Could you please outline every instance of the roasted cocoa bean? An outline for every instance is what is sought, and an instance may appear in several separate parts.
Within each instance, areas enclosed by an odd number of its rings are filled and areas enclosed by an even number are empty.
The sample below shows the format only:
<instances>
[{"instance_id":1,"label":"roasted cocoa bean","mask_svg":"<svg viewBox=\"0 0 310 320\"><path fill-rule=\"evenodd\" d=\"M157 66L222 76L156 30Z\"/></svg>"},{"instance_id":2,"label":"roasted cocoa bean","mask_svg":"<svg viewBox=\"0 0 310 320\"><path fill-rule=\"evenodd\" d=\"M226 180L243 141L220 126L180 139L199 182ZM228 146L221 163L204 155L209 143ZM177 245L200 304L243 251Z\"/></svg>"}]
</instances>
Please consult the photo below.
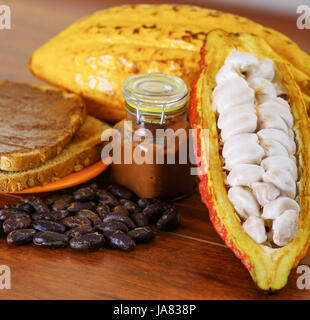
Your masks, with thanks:
<instances>
[{"instance_id":1,"label":"roasted cocoa bean","mask_svg":"<svg viewBox=\"0 0 310 320\"><path fill-rule=\"evenodd\" d=\"M66 227L62 224L53 221L43 220L37 220L32 223L32 226L35 230L40 231L51 231L59 233L63 233L66 231Z\"/></svg>"},{"instance_id":2,"label":"roasted cocoa bean","mask_svg":"<svg viewBox=\"0 0 310 320\"><path fill-rule=\"evenodd\" d=\"M137 227L141 227L149 225L149 221L147 216L141 212L137 212L130 215L130 217L135 223Z\"/></svg>"},{"instance_id":3,"label":"roasted cocoa bean","mask_svg":"<svg viewBox=\"0 0 310 320\"><path fill-rule=\"evenodd\" d=\"M95 192L99 190L99 185L96 183L92 183L86 186L87 187L94 191Z\"/></svg>"},{"instance_id":4,"label":"roasted cocoa bean","mask_svg":"<svg viewBox=\"0 0 310 320\"><path fill-rule=\"evenodd\" d=\"M141 208L134 202L130 200L124 199L120 199L120 201L121 205L122 205L127 209L130 214L137 213L137 212L141 212Z\"/></svg>"},{"instance_id":5,"label":"roasted cocoa bean","mask_svg":"<svg viewBox=\"0 0 310 320\"><path fill-rule=\"evenodd\" d=\"M162 204L158 201L154 203L149 205L145 208L143 210L143 214L147 216L150 223L152 223L158 220L161 216L164 211Z\"/></svg>"},{"instance_id":6,"label":"roasted cocoa bean","mask_svg":"<svg viewBox=\"0 0 310 320\"><path fill-rule=\"evenodd\" d=\"M10 206L9 208L20 210L27 213L27 214L31 214L33 212L33 208L30 204L21 202L22 203L17 203Z\"/></svg>"},{"instance_id":7,"label":"roasted cocoa bean","mask_svg":"<svg viewBox=\"0 0 310 320\"><path fill-rule=\"evenodd\" d=\"M20 218L21 217L30 217L27 213L19 210L13 209L2 209L0 213L0 220L2 221L12 217Z\"/></svg>"},{"instance_id":8,"label":"roasted cocoa bean","mask_svg":"<svg viewBox=\"0 0 310 320\"><path fill-rule=\"evenodd\" d=\"M71 248L78 251L82 251L93 252L97 251L104 246L105 240L105 239L101 234L95 233L88 233L71 239L69 242Z\"/></svg>"},{"instance_id":9,"label":"roasted cocoa bean","mask_svg":"<svg viewBox=\"0 0 310 320\"><path fill-rule=\"evenodd\" d=\"M132 238L135 242L136 243L143 243L151 241L155 236L155 232L149 227L141 227L133 229L127 233L128 236Z\"/></svg>"},{"instance_id":10,"label":"roasted cocoa bean","mask_svg":"<svg viewBox=\"0 0 310 320\"><path fill-rule=\"evenodd\" d=\"M88 225L84 225L68 230L65 234L70 238L74 238L82 235L88 233L92 233L94 232L94 228Z\"/></svg>"},{"instance_id":11,"label":"roasted cocoa bean","mask_svg":"<svg viewBox=\"0 0 310 320\"><path fill-rule=\"evenodd\" d=\"M32 241L34 234L35 236L36 231L33 229L18 229L20 230L15 230L9 233L7 237L7 243L10 245L23 245L28 243Z\"/></svg>"},{"instance_id":12,"label":"roasted cocoa bean","mask_svg":"<svg viewBox=\"0 0 310 320\"><path fill-rule=\"evenodd\" d=\"M31 220L29 216L25 217L13 217L6 219L3 223L2 227L4 232L7 234L15 230L20 229L27 229L31 224Z\"/></svg>"},{"instance_id":13,"label":"roasted cocoa bean","mask_svg":"<svg viewBox=\"0 0 310 320\"><path fill-rule=\"evenodd\" d=\"M122 231L126 233L128 232L128 228L127 225L119 221L113 220L106 222L100 224L96 226L96 230L103 233L107 231L114 231L118 230Z\"/></svg>"},{"instance_id":14,"label":"roasted cocoa bean","mask_svg":"<svg viewBox=\"0 0 310 320\"><path fill-rule=\"evenodd\" d=\"M32 220L36 221L39 220L44 220L57 221L67 217L70 215L70 212L66 210L63 210L59 211L55 211L40 213L35 213L31 216Z\"/></svg>"},{"instance_id":15,"label":"roasted cocoa bean","mask_svg":"<svg viewBox=\"0 0 310 320\"><path fill-rule=\"evenodd\" d=\"M159 204L161 205L164 210L165 211L172 207L176 207L175 206L162 200L158 200Z\"/></svg>"},{"instance_id":16,"label":"roasted cocoa bean","mask_svg":"<svg viewBox=\"0 0 310 320\"><path fill-rule=\"evenodd\" d=\"M63 210L67 208L69 204L73 202L74 200L73 196L68 194L66 194L59 196L59 197L56 201L55 200L52 206L52 209L56 211Z\"/></svg>"},{"instance_id":17,"label":"roasted cocoa bean","mask_svg":"<svg viewBox=\"0 0 310 320\"><path fill-rule=\"evenodd\" d=\"M58 193L54 193L52 194L51 194L45 198L44 199L45 203L49 206L52 206L54 202L60 198L60 194Z\"/></svg>"},{"instance_id":18,"label":"roasted cocoa bean","mask_svg":"<svg viewBox=\"0 0 310 320\"><path fill-rule=\"evenodd\" d=\"M34 235L33 238L33 243L37 246L54 249L55 248L60 248L68 246L68 242L69 240L68 236L63 234L50 231L42 231L44 232L39 232Z\"/></svg>"},{"instance_id":19,"label":"roasted cocoa bean","mask_svg":"<svg viewBox=\"0 0 310 320\"><path fill-rule=\"evenodd\" d=\"M83 225L87 225L91 226L91 223L89 219L84 217L76 216L72 216L65 218L59 221L63 224L63 225L69 228L75 228Z\"/></svg>"},{"instance_id":20,"label":"roasted cocoa bean","mask_svg":"<svg viewBox=\"0 0 310 320\"><path fill-rule=\"evenodd\" d=\"M161 218L157 221L156 226L157 228L161 230L170 231L176 229L180 224L180 215L176 207L170 207L169 209L164 212Z\"/></svg>"},{"instance_id":21,"label":"roasted cocoa bean","mask_svg":"<svg viewBox=\"0 0 310 320\"><path fill-rule=\"evenodd\" d=\"M79 189L73 193L75 201L90 201L94 199L95 197L95 195L94 190L89 187L84 187Z\"/></svg>"},{"instance_id":22,"label":"roasted cocoa bean","mask_svg":"<svg viewBox=\"0 0 310 320\"><path fill-rule=\"evenodd\" d=\"M132 219L128 216L122 214L110 213L103 219L103 222L106 222L114 220L117 221L121 222L127 225L128 228L131 229L135 228L136 226Z\"/></svg>"},{"instance_id":23,"label":"roasted cocoa bean","mask_svg":"<svg viewBox=\"0 0 310 320\"><path fill-rule=\"evenodd\" d=\"M68 211L73 213L77 213L78 211L86 209L87 210L91 210L95 208L96 204L94 202L90 201L91 202L74 202L70 204L67 208Z\"/></svg>"},{"instance_id":24,"label":"roasted cocoa bean","mask_svg":"<svg viewBox=\"0 0 310 320\"><path fill-rule=\"evenodd\" d=\"M115 206L119 205L119 202L112 194L105 190L101 189L96 192L97 199L98 197L99 202L104 203L110 207L111 208L115 207Z\"/></svg>"},{"instance_id":25,"label":"roasted cocoa bean","mask_svg":"<svg viewBox=\"0 0 310 320\"><path fill-rule=\"evenodd\" d=\"M51 210L49 208L43 200L38 198L32 197L29 198L25 198L24 201L26 203L30 205L34 210L34 211L39 212L47 212Z\"/></svg>"},{"instance_id":26,"label":"roasted cocoa bean","mask_svg":"<svg viewBox=\"0 0 310 320\"><path fill-rule=\"evenodd\" d=\"M138 201L138 203L139 207L143 209L152 204L156 203L158 201L157 199L149 198L140 198Z\"/></svg>"},{"instance_id":27,"label":"roasted cocoa bean","mask_svg":"<svg viewBox=\"0 0 310 320\"><path fill-rule=\"evenodd\" d=\"M118 185L112 184L114 185L109 185L107 189L111 194L120 199L122 198L125 199L132 199L134 196L134 194L129 190L124 187Z\"/></svg>"},{"instance_id":28,"label":"roasted cocoa bean","mask_svg":"<svg viewBox=\"0 0 310 320\"><path fill-rule=\"evenodd\" d=\"M53 221L55 220L51 214L50 212L45 212L39 213L41 212L37 212L35 213L31 216L32 220L36 221L39 220L49 220Z\"/></svg>"},{"instance_id":29,"label":"roasted cocoa bean","mask_svg":"<svg viewBox=\"0 0 310 320\"><path fill-rule=\"evenodd\" d=\"M78 212L76 216L80 217L84 217L89 219L92 223L94 226L102 223L102 221L97 214L90 210L82 210Z\"/></svg>"},{"instance_id":30,"label":"roasted cocoa bean","mask_svg":"<svg viewBox=\"0 0 310 320\"><path fill-rule=\"evenodd\" d=\"M57 221L58 221L70 216L72 214L67 210L62 210L58 211L51 211L50 213L52 217L52 220Z\"/></svg>"},{"instance_id":31,"label":"roasted cocoa bean","mask_svg":"<svg viewBox=\"0 0 310 320\"><path fill-rule=\"evenodd\" d=\"M128 217L129 213L128 211L124 206L120 205L115 206L112 210L112 213L121 214L127 215Z\"/></svg>"},{"instance_id":32,"label":"roasted cocoa bean","mask_svg":"<svg viewBox=\"0 0 310 320\"><path fill-rule=\"evenodd\" d=\"M13 212L26 212L22 210L21 209L10 206L6 206L8 205L4 206L4 207L0 209L0 216L2 213Z\"/></svg>"},{"instance_id":33,"label":"roasted cocoa bean","mask_svg":"<svg viewBox=\"0 0 310 320\"><path fill-rule=\"evenodd\" d=\"M109 206L103 203L100 203L96 206L95 211L96 212L97 212L100 218L103 219L106 215L110 213L110 209Z\"/></svg>"},{"instance_id":34,"label":"roasted cocoa bean","mask_svg":"<svg viewBox=\"0 0 310 320\"><path fill-rule=\"evenodd\" d=\"M120 250L126 251L130 251L134 249L135 247L135 243L128 235L123 232L119 230L115 231L112 231L106 232L106 236L107 242L109 246Z\"/></svg>"}]
</instances>

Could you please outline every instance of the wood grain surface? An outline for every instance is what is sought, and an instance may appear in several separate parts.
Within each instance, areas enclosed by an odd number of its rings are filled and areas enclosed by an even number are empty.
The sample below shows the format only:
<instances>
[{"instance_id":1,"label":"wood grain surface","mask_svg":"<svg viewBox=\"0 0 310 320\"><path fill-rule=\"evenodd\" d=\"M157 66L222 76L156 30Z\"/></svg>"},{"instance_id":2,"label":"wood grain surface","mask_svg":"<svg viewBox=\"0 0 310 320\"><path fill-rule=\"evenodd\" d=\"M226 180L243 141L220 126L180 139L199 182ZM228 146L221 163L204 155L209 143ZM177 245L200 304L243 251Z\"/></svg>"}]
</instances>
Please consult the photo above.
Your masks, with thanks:
<instances>
[{"instance_id":1,"label":"wood grain surface","mask_svg":"<svg viewBox=\"0 0 310 320\"><path fill-rule=\"evenodd\" d=\"M81 254L68 249L49 250L36 248L31 245L20 247L9 247L4 239L0 239L0 265L7 265L11 268L12 290L0 290L0 299L182 299L310 299L310 290L300 290L296 288L297 270L293 270L286 287L276 294L267 295L256 288L247 271L236 257L225 246L214 230L208 217L208 211L200 201L200 195L196 194L177 203L182 215L182 226L177 232L159 233L152 243L138 246L133 252L125 253L109 249L105 249L95 253ZM57 0L49 1L23 0L0 1L0 4L9 4L12 11L12 30L0 30L0 79L6 78L23 81L40 82L31 75L27 68L28 59L34 50L71 23L95 11L111 6L126 3L122 1L92 1L71 0L63 1ZM297 30L296 20L257 12L247 12L240 8L211 6L217 9L221 9L246 16L266 25L280 30L292 38L305 50L310 52L309 30ZM206 1L187 1L189 3L207 6ZM300 263L310 265L310 254ZM173 1L173 3L187 3L184 1ZM165 1L152 1L158 3Z\"/></svg>"}]
</instances>

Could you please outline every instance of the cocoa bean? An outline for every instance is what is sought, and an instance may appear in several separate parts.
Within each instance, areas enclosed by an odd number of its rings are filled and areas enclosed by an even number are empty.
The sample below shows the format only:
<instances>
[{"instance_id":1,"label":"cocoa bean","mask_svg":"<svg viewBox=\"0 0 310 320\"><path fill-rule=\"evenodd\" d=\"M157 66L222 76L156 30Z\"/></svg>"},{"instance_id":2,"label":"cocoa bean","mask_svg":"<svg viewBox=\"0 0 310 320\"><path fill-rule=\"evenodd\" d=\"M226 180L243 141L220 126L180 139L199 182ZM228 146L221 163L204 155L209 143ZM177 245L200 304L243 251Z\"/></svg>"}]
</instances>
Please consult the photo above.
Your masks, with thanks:
<instances>
[{"instance_id":1,"label":"cocoa bean","mask_svg":"<svg viewBox=\"0 0 310 320\"><path fill-rule=\"evenodd\" d=\"M68 211L73 213L77 213L78 211L86 209L87 210L91 210L95 208L96 204L94 202L90 201L91 202L72 202L67 208Z\"/></svg>"},{"instance_id":2,"label":"cocoa bean","mask_svg":"<svg viewBox=\"0 0 310 320\"><path fill-rule=\"evenodd\" d=\"M33 243L37 246L54 249L55 248L60 248L68 246L68 242L69 240L68 236L63 234L50 231L42 231L44 232L39 232L34 235L33 239Z\"/></svg>"},{"instance_id":3,"label":"cocoa bean","mask_svg":"<svg viewBox=\"0 0 310 320\"><path fill-rule=\"evenodd\" d=\"M82 235L88 233L93 233L95 229L88 225L81 225L83 226L76 227L67 231L65 234L70 238L74 238Z\"/></svg>"},{"instance_id":4,"label":"cocoa bean","mask_svg":"<svg viewBox=\"0 0 310 320\"><path fill-rule=\"evenodd\" d=\"M180 215L176 207L170 207L169 209L164 212L161 218L157 221L156 226L159 230L170 231L176 229L180 224Z\"/></svg>"},{"instance_id":5,"label":"cocoa bean","mask_svg":"<svg viewBox=\"0 0 310 320\"><path fill-rule=\"evenodd\" d=\"M127 209L130 214L137 213L137 212L141 212L141 209L137 204L130 200L124 199L120 199L120 203Z\"/></svg>"},{"instance_id":6,"label":"cocoa bean","mask_svg":"<svg viewBox=\"0 0 310 320\"><path fill-rule=\"evenodd\" d=\"M105 190L101 189L96 192L97 199L98 197L99 202L103 203L107 205L111 208L115 207L115 206L119 205L119 202L112 194Z\"/></svg>"},{"instance_id":7,"label":"cocoa bean","mask_svg":"<svg viewBox=\"0 0 310 320\"><path fill-rule=\"evenodd\" d=\"M115 231L111 231L108 233L107 231L106 236L107 242L110 247L118 249L124 251L130 251L134 249L135 247L135 243L128 235L123 232L119 230Z\"/></svg>"},{"instance_id":8,"label":"cocoa bean","mask_svg":"<svg viewBox=\"0 0 310 320\"><path fill-rule=\"evenodd\" d=\"M86 210L86 209L78 212L76 216L80 217L84 217L89 219L92 223L94 226L102 223L102 221L97 214L90 210Z\"/></svg>"},{"instance_id":9,"label":"cocoa bean","mask_svg":"<svg viewBox=\"0 0 310 320\"><path fill-rule=\"evenodd\" d=\"M73 202L74 200L73 196L68 194L66 194L59 196L59 197L56 201L55 200L52 206L52 209L56 211L63 210L67 208L69 204Z\"/></svg>"},{"instance_id":10,"label":"cocoa bean","mask_svg":"<svg viewBox=\"0 0 310 320\"><path fill-rule=\"evenodd\" d=\"M79 189L73 193L75 201L90 201L94 199L95 198L95 194L94 190L89 187L84 187Z\"/></svg>"},{"instance_id":11,"label":"cocoa bean","mask_svg":"<svg viewBox=\"0 0 310 320\"><path fill-rule=\"evenodd\" d=\"M121 214L109 213L103 220L103 222L106 222L114 220L117 221L121 222L125 224L126 224L129 229L132 229L136 227L135 224L131 218L125 215Z\"/></svg>"},{"instance_id":12,"label":"cocoa bean","mask_svg":"<svg viewBox=\"0 0 310 320\"><path fill-rule=\"evenodd\" d=\"M75 250L80 251L94 252L97 251L104 246L105 240L103 236L97 233L89 233L73 238L69 241L70 247Z\"/></svg>"},{"instance_id":13,"label":"cocoa bean","mask_svg":"<svg viewBox=\"0 0 310 320\"><path fill-rule=\"evenodd\" d=\"M32 241L33 237L36 233L37 232L33 229L18 229L20 230L15 230L10 232L7 237L7 241L9 245L23 245L28 243Z\"/></svg>"},{"instance_id":14,"label":"cocoa bean","mask_svg":"<svg viewBox=\"0 0 310 320\"><path fill-rule=\"evenodd\" d=\"M139 213L134 213L130 215L130 217L135 223L137 227L141 227L149 225L149 221L147 216L141 212L137 212Z\"/></svg>"},{"instance_id":15,"label":"cocoa bean","mask_svg":"<svg viewBox=\"0 0 310 320\"><path fill-rule=\"evenodd\" d=\"M37 220L32 223L32 226L35 230L40 231L51 231L59 233L63 233L66 231L66 227L62 224L53 221L43 220Z\"/></svg>"},{"instance_id":16,"label":"cocoa bean","mask_svg":"<svg viewBox=\"0 0 310 320\"><path fill-rule=\"evenodd\" d=\"M133 229L127 233L128 236L132 238L135 242L136 243L143 243L151 241L155 236L155 232L149 227L141 227Z\"/></svg>"},{"instance_id":17,"label":"cocoa bean","mask_svg":"<svg viewBox=\"0 0 310 320\"><path fill-rule=\"evenodd\" d=\"M19 229L27 229L31 224L31 220L29 216L25 217L13 217L9 218L4 221L2 226L3 230L6 234L8 234L13 231Z\"/></svg>"},{"instance_id":18,"label":"cocoa bean","mask_svg":"<svg viewBox=\"0 0 310 320\"><path fill-rule=\"evenodd\" d=\"M119 185L112 184L114 185L109 185L107 189L111 194L120 199L122 198L125 199L131 199L134 197L134 193L133 193L129 190L126 188Z\"/></svg>"},{"instance_id":19,"label":"cocoa bean","mask_svg":"<svg viewBox=\"0 0 310 320\"><path fill-rule=\"evenodd\" d=\"M84 217L75 216L72 216L65 218L59 221L63 224L63 225L69 228L75 228L83 225L87 225L91 226L91 223L89 219Z\"/></svg>"},{"instance_id":20,"label":"cocoa bean","mask_svg":"<svg viewBox=\"0 0 310 320\"><path fill-rule=\"evenodd\" d=\"M114 231L118 230L122 231L126 233L128 232L128 228L127 225L119 221L114 220L110 220L112 221L105 222L96 226L96 230L103 233L107 231Z\"/></svg>"}]
</instances>

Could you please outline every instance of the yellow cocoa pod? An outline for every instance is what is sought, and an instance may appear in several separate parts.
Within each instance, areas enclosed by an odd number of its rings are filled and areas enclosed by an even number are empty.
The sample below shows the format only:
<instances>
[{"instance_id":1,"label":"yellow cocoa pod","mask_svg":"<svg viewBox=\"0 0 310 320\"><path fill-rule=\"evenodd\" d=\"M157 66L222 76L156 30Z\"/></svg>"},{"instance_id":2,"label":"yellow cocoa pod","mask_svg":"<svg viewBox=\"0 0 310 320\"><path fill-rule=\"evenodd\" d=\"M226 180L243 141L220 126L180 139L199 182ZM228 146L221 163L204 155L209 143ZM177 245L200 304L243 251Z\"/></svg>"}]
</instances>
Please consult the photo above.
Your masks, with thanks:
<instances>
[{"instance_id":1,"label":"yellow cocoa pod","mask_svg":"<svg viewBox=\"0 0 310 320\"><path fill-rule=\"evenodd\" d=\"M34 52L29 63L30 70L40 79L82 95L86 100L89 112L93 115L114 122L124 118L125 112L121 89L125 79L132 75L159 71L183 78L189 87L199 71L199 51L203 44L206 33L215 28L220 28L228 32L249 32L264 38L277 53L293 65L292 71L303 92L305 100L310 110L310 57L292 41L284 35L245 18L212 10L189 6L157 5L137 5L116 7L96 13L73 24Z\"/></svg>"},{"instance_id":2,"label":"yellow cocoa pod","mask_svg":"<svg viewBox=\"0 0 310 320\"><path fill-rule=\"evenodd\" d=\"M201 71L192 88L191 97L190 120L193 128L197 128L200 134L202 129L209 129L209 139L204 139L202 133L198 136L197 153L202 159L200 166L208 168L207 172L201 173L199 189L201 194L202 200L208 207L211 220L215 228L227 245L243 263L250 273L253 279L261 289L268 291L278 290L285 286L291 270L296 267L307 251L310 243L310 169L309 165L310 157L310 127L305 106L300 88L295 81L293 74L295 69L269 46L266 41L252 34L244 33L228 33L222 30L214 30L209 33L202 51ZM224 63L225 59L233 50L251 53L260 59L267 58L273 60L275 68L280 76L280 80L286 91L290 102L290 107L294 122L295 141L297 145L296 159L300 178L298 185L298 199L300 210L297 232L294 239L286 245L280 248L271 248L258 244L244 231L233 206L229 200L222 170L223 162L221 157L217 124L217 116L212 104L212 93L216 85L215 76Z\"/></svg>"}]
</instances>

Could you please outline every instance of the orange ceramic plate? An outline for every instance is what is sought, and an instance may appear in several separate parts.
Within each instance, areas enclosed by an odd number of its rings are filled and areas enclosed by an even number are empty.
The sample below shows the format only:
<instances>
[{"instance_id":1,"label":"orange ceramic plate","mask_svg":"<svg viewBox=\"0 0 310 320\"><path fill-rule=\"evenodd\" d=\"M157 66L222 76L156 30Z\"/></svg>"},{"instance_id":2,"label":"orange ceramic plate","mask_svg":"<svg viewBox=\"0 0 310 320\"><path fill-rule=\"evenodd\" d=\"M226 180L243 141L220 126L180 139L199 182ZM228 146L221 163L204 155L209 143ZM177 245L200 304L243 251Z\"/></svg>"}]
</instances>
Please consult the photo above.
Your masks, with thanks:
<instances>
[{"instance_id":1,"label":"orange ceramic plate","mask_svg":"<svg viewBox=\"0 0 310 320\"><path fill-rule=\"evenodd\" d=\"M80 184L89 180L95 177L107 169L108 165L101 161L100 161L78 172L72 173L54 182L51 182L47 184L42 186L38 186L31 188L18 192L14 192L14 194L23 194L36 193L47 192L64 189L70 187Z\"/></svg>"}]
</instances>

